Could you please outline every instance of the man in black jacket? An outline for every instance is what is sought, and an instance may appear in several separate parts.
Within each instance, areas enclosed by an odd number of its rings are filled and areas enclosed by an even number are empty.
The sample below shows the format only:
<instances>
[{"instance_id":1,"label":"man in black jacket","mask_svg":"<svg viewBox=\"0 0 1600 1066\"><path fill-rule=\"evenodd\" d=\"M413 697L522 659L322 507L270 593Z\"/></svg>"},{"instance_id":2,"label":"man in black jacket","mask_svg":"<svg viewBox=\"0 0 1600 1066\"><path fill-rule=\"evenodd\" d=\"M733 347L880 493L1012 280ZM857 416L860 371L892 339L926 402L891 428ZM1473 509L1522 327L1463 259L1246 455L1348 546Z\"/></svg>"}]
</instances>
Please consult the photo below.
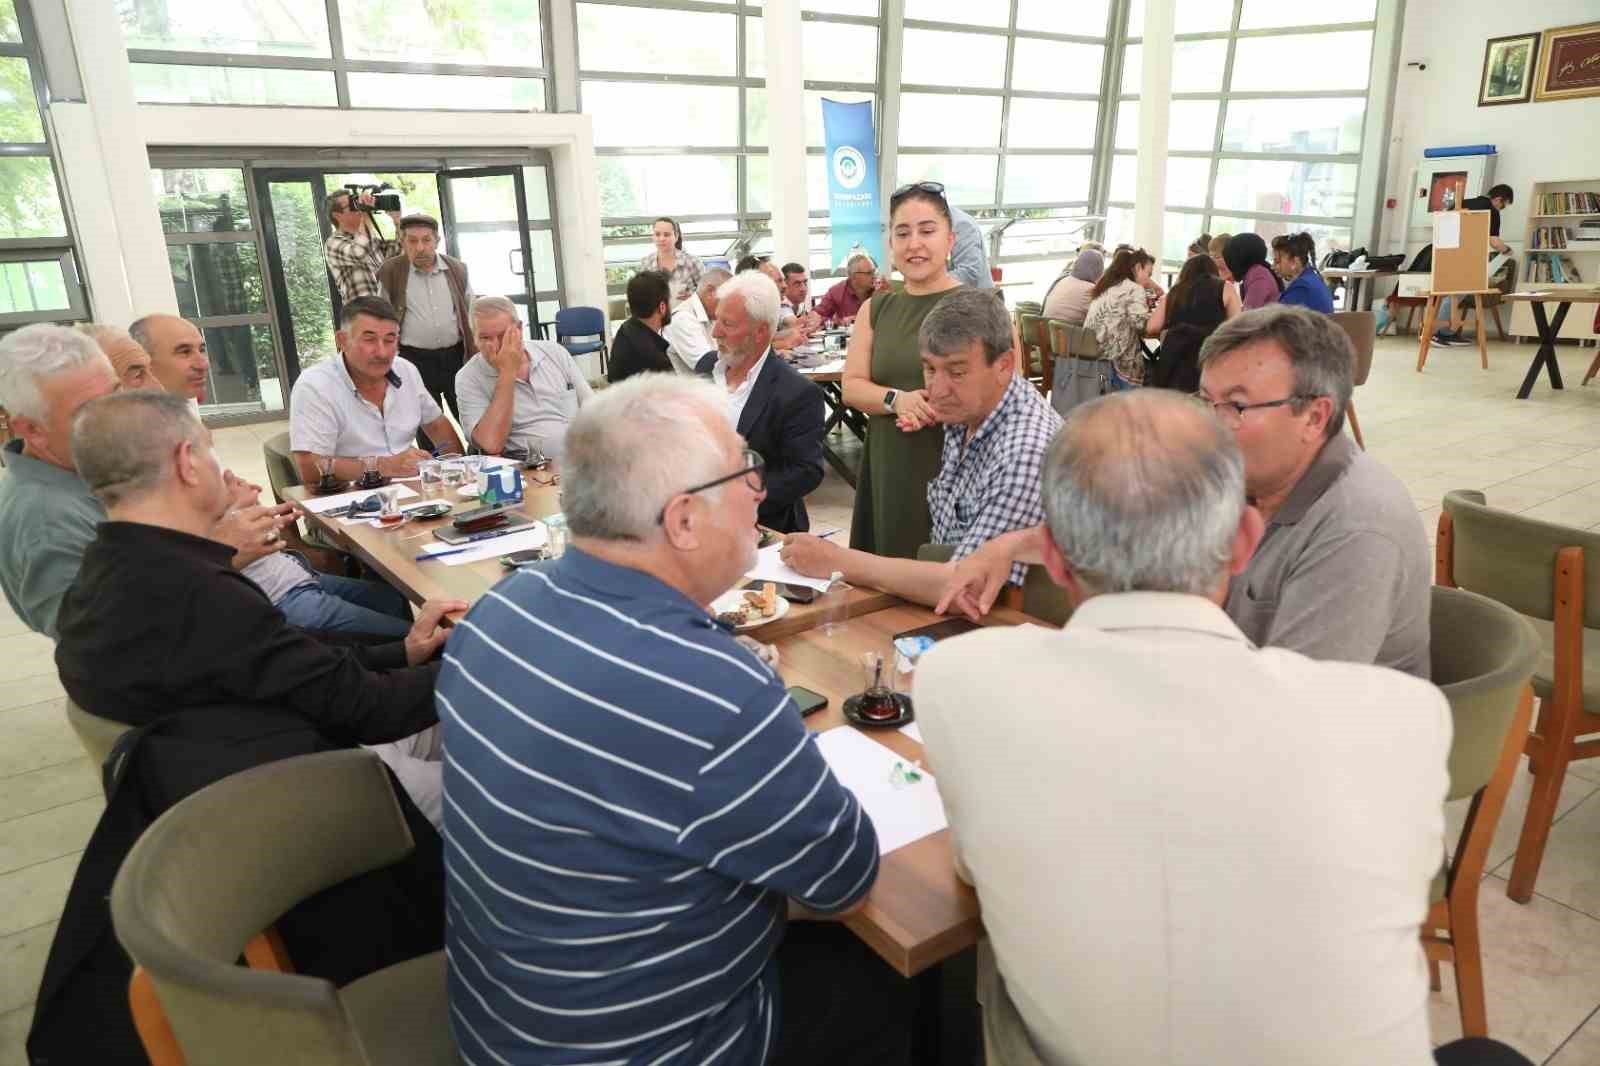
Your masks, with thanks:
<instances>
[{"instance_id":1,"label":"man in black jacket","mask_svg":"<svg viewBox=\"0 0 1600 1066\"><path fill-rule=\"evenodd\" d=\"M662 333L673 316L669 308L670 286L666 274L658 271L644 271L632 276L627 285L627 300L631 317L622 324L611 343L608 376L608 381L613 384L640 373L651 372L672 372L674 368L668 353L669 343Z\"/></svg>"},{"instance_id":2,"label":"man in black jacket","mask_svg":"<svg viewBox=\"0 0 1600 1066\"><path fill-rule=\"evenodd\" d=\"M766 494L758 509L758 522L771 529L784 533L808 531L809 519L803 498L822 482L825 411L821 390L788 365L771 347L779 316L778 290L763 273L748 270L720 286L713 335L719 351L702 359L696 369L727 391L730 421L765 462Z\"/></svg>"}]
</instances>

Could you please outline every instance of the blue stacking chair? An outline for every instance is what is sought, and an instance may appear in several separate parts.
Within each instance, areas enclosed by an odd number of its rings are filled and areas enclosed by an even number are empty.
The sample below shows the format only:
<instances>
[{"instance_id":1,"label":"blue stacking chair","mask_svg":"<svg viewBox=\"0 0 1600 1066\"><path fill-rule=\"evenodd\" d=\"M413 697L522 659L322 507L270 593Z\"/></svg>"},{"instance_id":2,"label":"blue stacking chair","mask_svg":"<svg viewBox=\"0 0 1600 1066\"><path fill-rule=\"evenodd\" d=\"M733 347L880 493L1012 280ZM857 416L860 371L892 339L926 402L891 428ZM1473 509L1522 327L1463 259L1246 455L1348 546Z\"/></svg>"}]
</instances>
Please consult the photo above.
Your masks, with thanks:
<instances>
[{"instance_id":1,"label":"blue stacking chair","mask_svg":"<svg viewBox=\"0 0 1600 1066\"><path fill-rule=\"evenodd\" d=\"M600 373L605 376L608 351L606 341L606 316L601 309L593 307L571 307L558 311L555 318L556 340L575 357L598 351L600 355Z\"/></svg>"}]
</instances>

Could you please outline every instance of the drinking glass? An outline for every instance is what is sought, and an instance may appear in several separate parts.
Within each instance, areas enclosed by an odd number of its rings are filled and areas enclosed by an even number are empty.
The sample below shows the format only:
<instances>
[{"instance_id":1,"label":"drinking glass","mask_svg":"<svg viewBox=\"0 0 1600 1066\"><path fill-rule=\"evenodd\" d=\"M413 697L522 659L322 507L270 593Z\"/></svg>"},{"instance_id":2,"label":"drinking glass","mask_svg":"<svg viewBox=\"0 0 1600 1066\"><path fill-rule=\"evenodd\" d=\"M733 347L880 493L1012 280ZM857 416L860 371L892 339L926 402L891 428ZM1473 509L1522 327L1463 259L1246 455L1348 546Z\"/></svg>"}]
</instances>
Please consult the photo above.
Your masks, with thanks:
<instances>
[{"instance_id":1,"label":"drinking glass","mask_svg":"<svg viewBox=\"0 0 1600 1066\"><path fill-rule=\"evenodd\" d=\"M442 490L442 463L436 459L427 459L419 461L418 466L421 492L424 497L436 495Z\"/></svg>"},{"instance_id":2,"label":"drinking glass","mask_svg":"<svg viewBox=\"0 0 1600 1066\"><path fill-rule=\"evenodd\" d=\"M358 488L373 488L382 484L383 476L380 470L378 456L365 456L361 458L362 466L362 472L357 483Z\"/></svg>"},{"instance_id":3,"label":"drinking glass","mask_svg":"<svg viewBox=\"0 0 1600 1066\"><path fill-rule=\"evenodd\" d=\"M896 654L892 649L886 654L874 651L864 653L861 658L863 670L863 687L860 697L860 712L863 717L872 720L890 720L899 716L900 710L896 695L899 671L896 666Z\"/></svg>"},{"instance_id":4,"label":"drinking glass","mask_svg":"<svg viewBox=\"0 0 1600 1066\"><path fill-rule=\"evenodd\" d=\"M465 469L461 462L460 456L453 459L440 459L441 483L447 489L453 490L464 483L466 476Z\"/></svg>"},{"instance_id":5,"label":"drinking glass","mask_svg":"<svg viewBox=\"0 0 1600 1066\"><path fill-rule=\"evenodd\" d=\"M380 506L378 517L381 526L393 526L398 525L404 521L405 515L399 506L400 490L398 486L392 486L379 490Z\"/></svg>"}]
</instances>

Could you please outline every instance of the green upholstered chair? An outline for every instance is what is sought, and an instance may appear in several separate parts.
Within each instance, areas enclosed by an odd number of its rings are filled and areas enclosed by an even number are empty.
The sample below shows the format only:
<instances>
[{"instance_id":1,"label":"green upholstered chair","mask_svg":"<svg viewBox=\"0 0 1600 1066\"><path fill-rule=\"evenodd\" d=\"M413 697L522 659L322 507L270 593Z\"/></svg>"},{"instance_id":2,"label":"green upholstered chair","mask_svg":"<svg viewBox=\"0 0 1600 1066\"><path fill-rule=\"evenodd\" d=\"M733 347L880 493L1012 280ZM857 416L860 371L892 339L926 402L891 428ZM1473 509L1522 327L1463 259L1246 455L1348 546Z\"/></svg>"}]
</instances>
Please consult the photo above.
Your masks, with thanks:
<instances>
[{"instance_id":1,"label":"green upholstered chair","mask_svg":"<svg viewBox=\"0 0 1600 1066\"><path fill-rule=\"evenodd\" d=\"M278 503L286 502L285 489L302 485L298 467L291 452L288 432L273 436L263 443L263 454L274 501ZM346 552L313 524L304 534L296 523L284 530L289 547L296 549L332 552L345 562L347 571L351 561Z\"/></svg>"},{"instance_id":2,"label":"green upholstered chair","mask_svg":"<svg viewBox=\"0 0 1600 1066\"><path fill-rule=\"evenodd\" d=\"M66 713L69 723L92 761L98 766L103 765L115 745L132 727L126 724L89 713L77 705L69 698L66 702Z\"/></svg>"},{"instance_id":3,"label":"green upholstered chair","mask_svg":"<svg viewBox=\"0 0 1600 1066\"><path fill-rule=\"evenodd\" d=\"M1477 592L1505 604L1528 618L1542 642L1532 684L1540 703L1535 727L1524 747L1535 781L1506 893L1520 903L1531 898L1569 762L1600 756L1600 737L1579 742L1579 737L1600 732L1600 649L1600 564L1592 574L1586 572L1586 559L1591 552L1600 561L1600 534L1544 522L1491 507L1482 492L1459 490L1445 495L1438 533L1436 582Z\"/></svg>"},{"instance_id":4,"label":"green upholstered chair","mask_svg":"<svg viewBox=\"0 0 1600 1066\"><path fill-rule=\"evenodd\" d=\"M1486 858L1517 767L1531 716L1533 692L1530 683L1539 653L1539 639L1531 624L1514 610L1487 597L1437 584L1432 591L1430 638L1432 679L1449 701L1454 729L1449 761L1450 786L1447 800L1472 800L1456 849L1433 882L1429 913L1421 932L1433 989L1440 988L1439 962L1452 963L1464 1036L1486 1036L1488 1032L1478 921L1478 898Z\"/></svg>"},{"instance_id":5,"label":"green upholstered chair","mask_svg":"<svg viewBox=\"0 0 1600 1066\"><path fill-rule=\"evenodd\" d=\"M242 952L292 906L332 886L405 857L414 845L383 763L371 751L350 748L281 760L224 778L174 805L138 839L118 873L110 897L115 934L137 966L130 992L137 1027L156 1066L187 1062L255 1066L312 1062L322 1066L374 1066L391 1063L442 1066L459 1062L449 1030L444 953L438 952L386 968L343 986L251 961L250 968L235 965ZM151 1047L165 1025L169 1042Z\"/></svg>"},{"instance_id":6,"label":"green upholstered chair","mask_svg":"<svg viewBox=\"0 0 1600 1066\"><path fill-rule=\"evenodd\" d=\"M1047 358L1045 352L1048 342L1045 338L1044 319L1036 313L1019 311L1014 317L1021 348L1019 355L1019 373L1030 383L1035 385L1043 394L1048 392L1048 382L1044 375Z\"/></svg>"},{"instance_id":7,"label":"green upholstered chair","mask_svg":"<svg viewBox=\"0 0 1600 1066\"><path fill-rule=\"evenodd\" d=\"M1044 622L1059 626L1064 624L1073 612L1063 590L1055 584L1043 566L1030 566L1022 589L1008 585L997 602L1006 607L1020 611ZM924 544L918 548L917 558L924 561L947 562L952 558L953 546L937 544Z\"/></svg>"}]
</instances>

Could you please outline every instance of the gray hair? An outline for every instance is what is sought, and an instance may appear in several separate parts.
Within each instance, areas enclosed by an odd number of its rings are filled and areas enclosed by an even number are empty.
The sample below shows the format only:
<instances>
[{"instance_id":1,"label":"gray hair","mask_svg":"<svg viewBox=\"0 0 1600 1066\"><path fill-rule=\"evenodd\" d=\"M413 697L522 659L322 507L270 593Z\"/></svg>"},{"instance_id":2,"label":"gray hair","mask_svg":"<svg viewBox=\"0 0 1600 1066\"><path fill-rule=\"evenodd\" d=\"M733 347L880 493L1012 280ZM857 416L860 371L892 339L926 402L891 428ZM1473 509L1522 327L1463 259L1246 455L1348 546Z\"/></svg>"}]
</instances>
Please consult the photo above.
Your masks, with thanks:
<instances>
[{"instance_id":1,"label":"gray hair","mask_svg":"<svg viewBox=\"0 0 1600 1066\"><path fill-rule=\"evenodd\" d=\"M865 263L876 271L876 264L870 255L863 253L855 253L848 257L845 265L847 274L853 271L858 263Z\"/></svg>"},{"instance_id":2,"label":"gray hair","mask_svg":"<svg viewBox=\"0 0 1600 1066\"><path fill-rule=\"evenodd\" d=\"M981 344L985 361L990 366L1013 348L1012 322L1001 301L993 290L960 287L950 292L926 315L919 330L918 341L920 351L940 358L962 353L976 341Z\"/></svg>"},{"instance_id":3,"label":"gray hair","mask_svg":"<svg viewBox=\"0 0 1600 1066\"><path fill-rule=\"evenodd\" d=\"M714 267L705 270L702 274L700 283L698 287L698 291L710 290L714 292L734 276L730 271L719 267Z\"/></svg>"},{"instance_id":4,"label":"gray hair","mask_svg":"<svg viewBox=\"0 0 1600 1066\"><path fill-rule=\"evenodd\" d=\"M151 336L151 327L155 318L160 316L156 314L150 314L135 320L128 326L128 333L136 342L148 352L152 351Z\"/></svg>"},{"instance_id":5,"label":"gray hair","mask_svg":"<svg viewBox=\"0 0 1600 1066\"><path fill-rule=\"evenodd\" d=\"M1074 409L1049 448L1041 471L1041 496L1050 534L1086 589L1097 594L1146 590L1208 595L1224 575L1246 500L1243 457L1233 434L1194 399L1168 390L1143 389L1104 396Z\"/></svg>"},{"instance_id":6,"label":"gray hair","mask_svg":"<svg viewBox=\"0 0 1600 1066\"><path fill-rule=\"evenodd\" d=\"M671 374L639 374L601 391L580 410L567 429L564 446L562 492L565 517L572 534L610 540L645 541L657 534L661 509L679 492L727 473L728 456L706 425L707 419L726 421L726 394L706 380Z\"/></svg>"},{"instance_id":7,"label":"gray hair","mask_svg":"<svg viewBox=\"0 0 1600 1066\"><path fill-rule=\"evenodd\" d=\"M769 336L777 333L780 319L780 298L778 288L771 278L758 271L747 271L733 277L718 287L717 294L719 302L734 297L739 298L746 313L753 321L765 324L769 329Z\"/></svg>"},{"instance_id":8,"label":"gray hair","mask_svg":"<svg viewBox=\"0 0 1600 1066\"><path fill-rule=\"evenodd\" d=\"M110 394L84 405L74 419L71 438L73 460L80 478L107 508L155 488L166 479L175 449L185 440L200 449L207 446L206 432L188 398L158 390L140 390Z\"/></svg>"},{"instance_id":9,"label":"gray hair","mask_svg":"<svg viewBox=\"0 0 1600 1066\"><path fill-rule=\"evenodd\" d=\"M110 363L94 339L71 328L48 324L35 324L19 329L0 340L0 406L12 414L43 423L49 418L49 411L40 388L42 380L90 365L98 360L110 368Z\"/></svg>"},{"instance_id":10,"label":"gray hair","mask_svg":"<svg viewBox=\"0 0 1600 1066\"><path fill-rule=\"evenodd\" d=\"M1198 359L1201 368L1239 349L1265 341L1276 342L1288 356L1292 368L1294 394L1300 398L1292 407L1298 413L1309 399L1328 397L1333 405L1325 436L1329 440L1342 431L1353 386L1354 351L1347 333L1327 315L1290 305L1270 305L1238 315L1215 330L1203 343Z\"/></svg>"},{"instance_id":11,"label":"gray hair","mask_svg":"<svg viewBox=\"0 0 1600 1066\"><path fill-rule=\"evenodd\" d=\"M471 315L474 320L485 315L499 314L508 316L514 321L521 321L516 304L508 298L503 296L480 296L474 300L471 310Z\"/></svg>"}]
</instances>

